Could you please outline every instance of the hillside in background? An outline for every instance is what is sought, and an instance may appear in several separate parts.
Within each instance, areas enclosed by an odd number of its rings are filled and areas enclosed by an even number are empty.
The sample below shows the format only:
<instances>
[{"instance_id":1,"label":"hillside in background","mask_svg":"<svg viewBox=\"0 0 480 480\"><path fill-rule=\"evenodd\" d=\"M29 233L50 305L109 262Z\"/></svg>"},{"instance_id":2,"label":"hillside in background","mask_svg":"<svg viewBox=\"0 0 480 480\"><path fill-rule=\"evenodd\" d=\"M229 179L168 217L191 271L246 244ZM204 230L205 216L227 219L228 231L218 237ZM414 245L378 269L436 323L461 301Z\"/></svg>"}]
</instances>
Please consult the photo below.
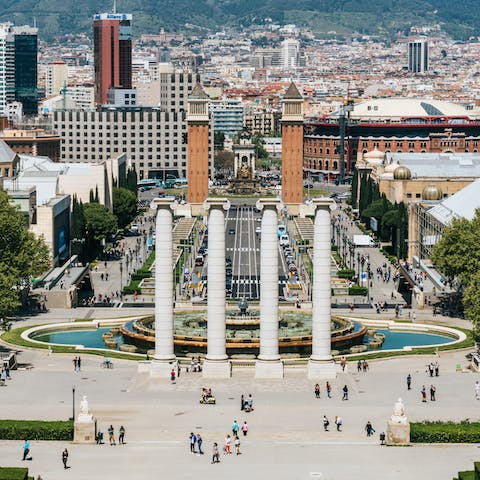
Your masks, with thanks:
<instances>
[{"instance_id":1,"label":"hillside in background","mask_svg":"<svg viewBox=\"0 0 480 480\"><path fill-rule=\"evenodd\" d=\"M477 0L464 0L458 3L447 0L291 0L117 0L117 11L134 15L134 33L156 33L162 28L180 31L185 23L212 28L260 23L265 17L270 17L273 21L308 26L318 33L335 32L340 35L349 34L353 32L391 36L398 32L406 32L411 25L439 24L456 39L464 39L474 35L480 35L480 11ZM13 21L17 24L32 24L35 17L42 38L47 39L60 34L91 32L92 14L110 10L112 2L101 0L0 0L0 21Z\"/></svg>"}]
</instances>

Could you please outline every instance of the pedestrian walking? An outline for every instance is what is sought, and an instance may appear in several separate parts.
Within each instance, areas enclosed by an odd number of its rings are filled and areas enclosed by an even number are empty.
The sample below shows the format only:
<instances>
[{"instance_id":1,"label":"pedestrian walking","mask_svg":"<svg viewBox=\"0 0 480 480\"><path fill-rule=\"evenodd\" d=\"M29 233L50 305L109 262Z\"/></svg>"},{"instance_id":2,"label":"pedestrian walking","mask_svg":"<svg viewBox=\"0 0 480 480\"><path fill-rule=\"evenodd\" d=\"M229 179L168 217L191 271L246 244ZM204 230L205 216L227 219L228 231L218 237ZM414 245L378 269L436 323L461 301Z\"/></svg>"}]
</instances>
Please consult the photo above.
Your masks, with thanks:
<instances>
[{"instance_id":1,"label":"pedestrian walking","mask_svg":"<svg viewBox=\"0 0 480 480\"><path fill-rule=\"evenodd\" d=\"M341 358L341 365L342 371L345 371L346 362L346 358L347 357L343 356Z\"/></svg>"},{"instance_id":2,"label":"pedestrian walking","mask_svg":"<svg viewBox=\"0 0 480 480\"><path fill-rule=\"evenodd\" d=\"M77 357L75 356L72 361L73 363L74 368L74 372L77 372Z\"/></svg>"},{"instance_id":3,"label":"pedestrian walking","mask_svg":"<svg viewBox=\"0 0 480 480\"><path fill-rule=\"evenodd\" d=\"M66 447L62 453L62 461L64 468L65 469L70 468L67 465L69 454L67 449Z\"/></svg>"},{"instance_id":4,"label":"pedestrian walking","mask_svg":"<svg viewBox=\"0 0 480 480\"><path fill-rule=\"evenodd\" d=\"M232 430L233 436L236 436L239 430L239 426L236 419L233 423L232 426Z\"/></svg>"},{"instance_id":5,"label":"pedestrian walking","mask_svg":"<svg viewBox=\"0 0 480 480\"><path fill-rule=\"evenodd\" d=\"M433 385L431 385L430 390L430 397L431 401L436 401L435 395L436 393L436 387Z\"/></svg>"},{"instance_id":6,"label":"pedestrian walking","mask_svg":"<svg viewBox=\"0 0 480 480\"><path fill-rule=\"evenodd\" d=\"M328 430L329 422L329 421L325 414L323 417L323 423L324 431L330 431Z\"/></svg>"},{"instance_id":7,"label":"pedestrian walking","mask_svg":"<svg viewBox=\"0 0 480 480\"><path fill-rule=\"evenodd\" d=\"M122 424L119 430L119 440L118 440L121 445L125 444L125 440L124 442L125 436L125 429Z\"/></svg>"},{"instance_id":8,"label":"pedestrian walking","mask_svg":"<svg viewBox=\"0 0 480 480\"><path fill-rule=\"evenodd\" d=\"M109 441L111 446L114 445L116 445L114 433L114 429L113 425L110 425L109 429L108 427Z\"/></svg>"},{"instance_id":9,"label":"pedestrian walking","mask_svg":"<svg viewBox=\"0 0 480 480\"><path fill-rule=\"evenodd\" d=\"M372 436L375 431L370 421L368 421L365 427L366 432L368 437Z\"/></svg>"},{"instance_id":10,"label":"pedestrian walking","mask_svg":"<svg viewBox=\"0 0 480 480\"><path fill-rule=\"evenodd\" d=\"M329 382L327 380L326 384L326 388L327 398L331 398L331 386Z\"/></svg>"},{"instance_id":11,"label":"pedestrian walking","mask_svg":"<svg viewBox=\"0 0 480 480\"><path fill-rule=\"evenodd\" d=\"M362 365L363 370L364 372L368 372L369 368L368 362L365 360L363 360Z\"/></svg>"},{"instance_id":12,"label":"pedestrian walking","mask_svg":"<svg viewBox=\"0 0 480 480\"><path fill-rule=\"evenodd\" d=\"M238 436L238 434L235 438L234 443L235 449L235 453L236 455L240 455L241 454L240 449L240 440Z\"/></svg>"},{"instance_id":13,"label":"pedestrian walking","mask_svg":"<svg viewBox=\"0 0 480 480\"><path fill-rule=\"evenodd\" d=\"M24 441L23 450L23 456L22 461L24 461L28 459L28 457L30 450L30 444L28 440L26 440Z\"/></svg>"},{"instance_id":14,"label":"pedestrian walking","mask_svg":"<svg viewBox=\"0 0 480 480\"><path fill-rule=\"evenodd\" d=\"M439 363L437 362L435 362L434 366L435 376L438 377L439 375Z\"/></svg>"},{"instance_id":15,"label":"pedestrian walking","mask_svg":"<svg viewBox=\"0 0 480 480\"><path fill-rule=\"evenodd\" d=\"M79 355L77 358L77 371L80 372L81 370L81 358Z\"/></svg>"},{"instance_id":16,"label":"pedestrian walking","mask_svg":"<svg viewBox=\"0 0 480 480\"><path fill-rule=\"evenodd\" d=\"M361 360L358 360L357 365L357 372L361 372L362 370L362 364Z\"/></svg>"},{"instance_id":17,"label":"pedestrian walking","mask_svg":"<svg viewBox=\"0 0 480 480\"><path fill-rule=\"evenodd\" d=\"M244 399L244 395L242 393L241 398L241 411L243 411L245 407Z\"/></svg>"},{"instance_id":18,"label":"pedestrian walking","mask_svg":"<svg viewBox=\"0 0 480 480\"><path fill-rule=\"evenodd\" d=\"M335 418L335 422L337 430L338 431L340 432L341 431L342 423L343 423L341 418L340 416L336 416Z\"/></svg>"},{"instance_id":19,"label":"pedestrian walking","mask_svg":"<svg viewBox=\"0 0 480 480\"><path fill-rule=\"evenodd\" d=\"M226 435L223 451L224 454L231 454L231 443L232 439L229 434Z\"/></svg>"},{"instance_id":20,"label":"pedestrian walking","mask_svg":"<svg viewBox=\"0 0 480 480\"><path fill-rule=\"evenodd\" d=\"M427 402L426 397L426 389L424 385L423 384L421 391L422 398L422 402L425 403Z\"/></svg>"},{"instance_id":21,"label":"pedestrian walking","mask_svg":"<svg viewBox=\"0 0 480 480\"><path fill-rule=\"evenodd\" d=\"M480 382L476 380L474 388L475 390L475 397L478 401L480 398Z\"/></svg>"},{"instance_id":22,"label":"pedestrian walking","mask_svg":"<svg viewBox=\"0 0 480 480\"><path fill-rule=\"evenodd\" d=\"M320 387L318 383L317 383L314 388L315 397L318 399L320 398Z\"/></svg>"},{"instance_id":23,"label":"pedestrian walking","mask_svg":"<svg viewBox=\"0 0 480 480\"><path fill-rule=\"evenodd\" d=\"M195 444L196 446L197 439L194 433L192 431L189 438L190 448L191 453L196 453L195 448Z\"/></svg>"},{"instance_id":24,"label":"pedestrian walking","mask_svg":"<svg viewBox=\"0 0 480 480\"><path fill-rule=\"evenodd\" d=\"M173 367L170 374L171 376L171 381L174 382L176 377L175 369Z\"/></svg>"},{"instance_id":25,"label":"pedestrian walking","mask_svg":"<svg viewBox=\"0 0 480 480\"><path fill-rule=\"evenodd\" d=\"M412 378L410 374L409 373L406 380L407 382L407 390L411 390L411 386Z\"/></svg>"},{"instance_id":26,"label":"pedestrian walking","mask_svg":"<svg viewBox=\"0 0 480 480\"><path fill-rule=\"evenodd\" d=\"M202 446L203 440L200 434L198 432L197 435L197 441L198 451L199 455L203 455L204 453L201 448Z\"/></svg>"},{"instance_id":27,"label":"pedestrian walking","mask_svg":"<svg viewBox=\"0 0 480 480\"><path fill-rule=\"evenodd\" d=\"M244 436L247 436L249 428L247 423L245 420L241 428L242 431Z\"/></svg>"},{"instance_id":28,"label":"pedestrian walking","mask_svg":"<svg viewBox=\"0 0 480 480\"><path fill-rule=\"evenodd\" d=\"M349 390L347 385L346 384L343 388L343 395L342 400L348 400L348 394Z\"/></svg>"},{"instance_id":29,"label":"pedestrian walking","mask_svg":"<svg viewBox=\"0 0 480 480\"><path fill-rule=\"evenodd\" d=\"M213 444L212 457L212 464L217 463L221 462L220 461L219 456L218 445L216 442Z\"/></svg>"}]
</instances>

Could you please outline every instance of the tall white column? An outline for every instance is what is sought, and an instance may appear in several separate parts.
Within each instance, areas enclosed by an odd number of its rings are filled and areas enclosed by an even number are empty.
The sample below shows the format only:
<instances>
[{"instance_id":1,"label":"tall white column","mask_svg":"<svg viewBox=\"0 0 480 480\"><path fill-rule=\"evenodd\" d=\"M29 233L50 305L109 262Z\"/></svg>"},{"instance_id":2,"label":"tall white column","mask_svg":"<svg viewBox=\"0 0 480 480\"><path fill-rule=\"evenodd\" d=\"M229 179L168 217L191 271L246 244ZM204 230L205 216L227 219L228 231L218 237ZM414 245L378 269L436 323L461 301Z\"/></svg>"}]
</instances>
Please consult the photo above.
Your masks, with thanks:
<instances>
[{"instance_id":1,"label":"tall white column","mask_svg":"<svg viewBox=\"0 0 480 480\"><path fill-rule=\"evenodd\" d=\"M172 211L175 203L166 198L157 198L151 204L157 208L155 234L155 353L150 372L152 376L169 379L173 363L176 359L174 351L174 291L173 268L173 251L172 230L173 222Z\"/></svg>"},{"instance_id":2,"label":"tall white column","mask_svg":"<svg viewBox=\"0 0 480 480\"><path fill-rule=\"evenodd\" d=\"M260 264L261 283L260 288L260 352L256 364L255 377L260 378L283 378L283 364L280 359L278 341L279 322L278 299L278 214L282 207L280 199L262 199L257 202L257 208L263 211L261 227Z\"/></svg>"},{"instance_id":3,"label":"tall white column","mask_svg":"<svg viewBox=\"0 0 480 480\"><path fill-rule=\"evenodd\" d=\"M336 370L331 353L331 229L331 220L330 213L334 202L328 198L319 198L312 201L315 207L314 236L313 270L312 305L312 354L309 361L308 370L308 378L335 378Z\"/></svg>"},{"instance_id":4,"label":"tall white column","mask_svg":"<svg viewBox=\"0 0 480 480\"><path fill-rule=\"evenodd\" d=\"M208 219L208 237L209 235L207 266L208 292L207 317L207 353L203 368L203 378L229 378L231 374L231 366L226 353L226 294L225 283L226 279L225 270L225 216L224 211L229 209L230 204L227 199L209 199L205 202L205 210L209 212Z\"/></svg>"}]
</instances>

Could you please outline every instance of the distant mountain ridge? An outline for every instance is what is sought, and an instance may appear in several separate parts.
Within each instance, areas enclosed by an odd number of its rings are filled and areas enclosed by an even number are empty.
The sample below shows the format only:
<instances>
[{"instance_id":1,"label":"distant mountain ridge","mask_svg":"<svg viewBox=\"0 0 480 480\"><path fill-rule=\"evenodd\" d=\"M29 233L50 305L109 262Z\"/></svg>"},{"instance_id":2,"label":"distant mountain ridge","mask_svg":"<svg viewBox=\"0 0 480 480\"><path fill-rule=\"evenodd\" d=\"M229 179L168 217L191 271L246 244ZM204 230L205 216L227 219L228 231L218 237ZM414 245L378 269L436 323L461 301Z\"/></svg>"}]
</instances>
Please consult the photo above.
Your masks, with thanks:
<instances>
[{"instance_id":1,"label":"distant mountain ridge","mask_svg":"<svg viewBox=\"0 0 480 480\"><path fill-rule=\"evenodd\" d=\"M356 32L363 34L377 34L388 36L400 31L407 31L411 26L439 24L455 38L461 39L480 34L480 10L478 0L464 0L460 3L449 0L257 0L117 0L117 11L134 15L133 25L136 33L156 33L162 28L180 31L185 23L212 28L246 25L260 22L267 17L282 24L289 23L306 26L319 33L336 32L339 36ZM57 35L92 31L92 15L111 10L113 2L101 0L0 0L0 21L12 21L18 24L32 24L35 18L42 38L51 38Z\"/></svg>"}]
</instances>

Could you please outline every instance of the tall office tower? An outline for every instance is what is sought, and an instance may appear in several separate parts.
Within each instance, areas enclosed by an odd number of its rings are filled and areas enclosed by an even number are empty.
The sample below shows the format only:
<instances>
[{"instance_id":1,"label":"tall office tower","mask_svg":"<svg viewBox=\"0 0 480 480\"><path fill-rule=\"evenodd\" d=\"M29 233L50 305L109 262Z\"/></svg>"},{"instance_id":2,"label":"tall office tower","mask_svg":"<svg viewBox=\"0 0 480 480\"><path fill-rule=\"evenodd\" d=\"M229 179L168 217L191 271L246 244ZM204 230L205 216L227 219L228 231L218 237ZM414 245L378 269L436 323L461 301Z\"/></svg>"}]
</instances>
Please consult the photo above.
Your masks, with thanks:
<instances>
[{"instance_id":1,"label":"tall office tower","mask_svg":"<svg viewBox=\"0 0 480 480\"><path fill-rule=\"evenodd\" d=\"M15 96L15 100L23 104L23 113L36 115L38 111L37 63L37 55L38 53L37 40L38 29L26 25L24 26L13 27L14 41Z\"/></svg>"},{"instance_id":2,"label":"tall office tower","mask_svg":"<svg viewBox=\"0 0 480 480\"><path fill-rule=\"evenodd\" d=\"M285 204L290 205L297 205L303 202L303 139L304 135L303 98L294 83L291 83L283 99L282 108L282 199Z\"/></svg>"},{"instance_id":3,"label":"tall office tower","mask_svg":"<svg viewBox=\"0 0 480 480\"><path fill-rule=\"evenodd\" d=\"M13 24L9 23L0 23L0 117L7 115L7 105L15 100L15 76L14 53L14 45Z\"/></svg>"},{"instance_id":4,"label":"tall office tower","mask_svg":"<svg viewBox=\"0 0 480 480\"><path fill-rule=\"evenodd\" d=\"M175 111L179 112L186 111L188 98L197 83L201 82L200 74L194 73L190 70L177 70L173 64L169 63L162 63L158 65L160 96L160 101L159 105L162 110L167 111Z\"/></svg>"},{"instance_id":5,"label":"tall office tower","mask_svg":"<svg viewBox=\"0 0 480 480\"><path fill-rule=\"evenodd\" d=\"M408 41L408 71L415 73L423 73L429 70L429 62L428 41L425 39L419 39L421 40Z\"/></svg>"},{"instance_id":6,"label":"tall office tower","mask_svg":"<svg viewBox=\"0 0 480 480\"><path fill-rule=\"evenodd\" d=\"M46 70L45 81L45 90L46 97L50 97L56 95L58 95L63 88L67 81L68 77L68 68L66 63L62 61L57 61L48 65Z\"/></svg>"},{"instance_id":7,"label":"tall office tower","mask_svg":"<svg viewBox=\"0 0 480 480\"><path fill-rule=\"evenodd\" d=\"M282 43L282 50L283 68L288 69L297 67L299 63L299 41L294 39L285 39Z\"/></svg>"},{"instance_id":8,"label":"tall office tower","mask_svg":"<svg viewBox=\"0 0 480 480\"><path fill-rule=\"evenodd\" d=\"M94 16L94 51L95 85L95 101L97 105L106 104L108 99L108 89L132 89L132 41L131 26L132 14L105 13L103 14L98 14Z\"/></svg>"}]
</instances>

